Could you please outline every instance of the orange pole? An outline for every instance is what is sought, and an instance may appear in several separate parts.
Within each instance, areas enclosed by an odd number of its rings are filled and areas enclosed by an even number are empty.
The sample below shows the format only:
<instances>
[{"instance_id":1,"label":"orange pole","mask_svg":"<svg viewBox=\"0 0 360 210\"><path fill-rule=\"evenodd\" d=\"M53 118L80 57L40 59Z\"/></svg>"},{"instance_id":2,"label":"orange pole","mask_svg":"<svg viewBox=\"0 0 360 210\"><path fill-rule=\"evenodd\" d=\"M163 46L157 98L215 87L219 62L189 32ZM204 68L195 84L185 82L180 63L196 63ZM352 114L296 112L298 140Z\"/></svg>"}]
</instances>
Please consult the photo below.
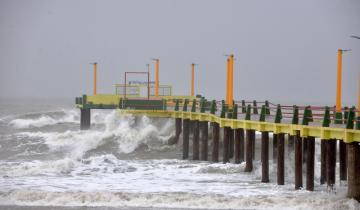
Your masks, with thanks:
<instances>
[{"instance_id":1,"label":"orange pole","mask_svg":"<svg viewBox=\"0 0 360 210\"><path fill-rule=\"evenodd\" d=\"M232 53L230 56L230 69L229 67L230 71L230 95L229 106L232 107L233 103L233 76L234 60L234 56Z\"/></svg>"},{"instance_id":2,"label":"orange pole","mask_svg":"<svg viewBox=\"0 0 360 210\"><path fill-rule=\"evenodd\" d=\"M194 96L194 88L195 74L195 65L193 62L192 67L192 73L191 88L191 96Z\"/></svg>"},{"instance_id":3,"label":"orange pole","mask_svg":"<svg viewBox=\"0 0 360 210\"><path fill-rule=\"evenodd\" d=\"M228 57L227 62L227 70L226 85L226 104L229 104L230 102L230 89L229 87L230 83L229 85L230 81L229 83L230 79L230 60Z\"/></svg>"},{"instance_id":4,"label":"orange pole","mask_svg":"<svg viewBox=\"0 0 360 210\"><path fill-rule=\"evenodd\" d=\"M96 95L97 93L97 63L95 63L97 62L93 63L93 95Z\"/></svg>"},{"instance_id":5,"label":"orange pole","mask_svg":"<svg viewBox=\"0 0 360 210\"><path fill-rule=\"evenodd\" d=\"M156 63L156 74L155 89L155 96L158 97L159 95L159 59L155 59Z\"/></svg>"},{"instance_id":6,"label":"orange pole","mask_svg":"<svg viewBox=\"0 0 360 210\"><path fill-rule=\"evenodd\" d=\"M342 52L343 54L342 49L338 49L337 73L337 81L336 86L337 84L336 93L336 112L341 112L341 94L342 86L341 88L342 82Z\"/></svg>"}]
</instances>

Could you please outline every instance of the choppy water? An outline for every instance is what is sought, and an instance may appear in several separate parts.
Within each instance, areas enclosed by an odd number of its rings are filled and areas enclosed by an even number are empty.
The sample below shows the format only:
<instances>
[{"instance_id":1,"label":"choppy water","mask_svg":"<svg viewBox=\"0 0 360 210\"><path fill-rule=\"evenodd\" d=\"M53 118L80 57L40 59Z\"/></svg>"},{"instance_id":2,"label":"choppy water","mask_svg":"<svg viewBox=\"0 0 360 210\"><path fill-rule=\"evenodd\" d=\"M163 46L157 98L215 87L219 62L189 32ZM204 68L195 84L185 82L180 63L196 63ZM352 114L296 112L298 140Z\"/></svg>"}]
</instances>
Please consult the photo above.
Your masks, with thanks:
<instances>
[{"instance_id":1,"label":"choppy water","mask_svg":"<svg viewBox=\"0 0 360 210\"><path fill-rule=\"evenodd\" d=\"M35 102L13 101L8 103L0 102L0 209L25 208L33 209L39 206L57 206L57 210L72 206L91 206L97 209L118 207L165 208L260 209L360 209L360 204L354 200L346 198L346 183L337 184L335 192L327 192L326 187L319 184L320 159L318 141L316 147L315 192L299 191L294 190L293 154L286 154L286 186L276 186L276 165L270 161L270 183L261 183L261 169L259 159L255 160L255 170L251 173L243 173L244 164L227 164L181 160L181 142L177 145L167 145L174 135L174 119L151 119L147 117L119 116L116 111L92 111L92 129L87 131L79 131L79 111L66 101L54 102L41 101Z\"/></svg>"}]
</instances>

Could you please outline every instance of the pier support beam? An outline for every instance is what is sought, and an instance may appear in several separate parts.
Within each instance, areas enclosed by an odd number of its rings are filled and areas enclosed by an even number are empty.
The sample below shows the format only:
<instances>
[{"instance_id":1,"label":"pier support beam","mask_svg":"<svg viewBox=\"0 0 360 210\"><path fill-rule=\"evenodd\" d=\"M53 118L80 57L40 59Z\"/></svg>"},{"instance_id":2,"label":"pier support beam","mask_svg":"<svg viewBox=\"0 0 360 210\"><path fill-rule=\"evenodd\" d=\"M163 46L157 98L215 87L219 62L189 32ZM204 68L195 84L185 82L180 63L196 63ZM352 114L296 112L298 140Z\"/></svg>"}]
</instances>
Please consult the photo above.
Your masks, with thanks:
<instances>
[{"instance_id":1,"label":"pier support beam","mask_svg":"<svg viewBox=\"0 0 360 210\"><path fill-rule=\"evenodd\" d=\"M273 162L275 162L277 157L277 150L278 138L278 134L273 134Z\"/></svg>"},{"instance_id":2,"label":"pier support beam","mask_svg":"<svg viewBox=\"0 0 360 210\"><path fill-rule=\"evenodd\" d=\"M327 140L326 144L326 178L327 186L332 190L335 183L335 176L336 158L336 139Z\"/></svg>"},{"instance_id":3,"label":"pier support beam","mask_svg":"<svg viewBox=\"0 0 360 210\"><path fill-rule=\"evenodd\" d=\"M294 150L294 136L289 134L288 137L288 152L290 155L290 152Z\"/></svg>"},{"instance_id":4,"label":"pier support beam","mask_svg":"<svg viewBox=\"0 0 360 210\"><path fill-rule=\"evenodd\" d=\"M202 121L201 123L200 121L201 137L201 160L205 160L204 161L208 160L208 122L206 121Z\"/></svg>"},{"instance_id":5,"label":"pier support beam","mask_svg":"<svg viewBox=\"0 0 360 210\"><path fill-rule=\"evenodd\" d=\"M214 122L212 125L212 134L213 142L212 157L212 161L214 162L218 162L219 160L219 135L220 129L219 124Z\"/></svg>"},{"instance_id":6,"label":"pier support beam","mask_svg":"<svg viewBox=\"0 0 360 210\"><path fill-rule=\"evenodd\" d=\"M268 181L269 183L269 134L267 131L263 131L261 135L261 154L262 172L262 177L261 182L267 183Z\"/></svg>"},{"instance_id":7,"label":"pier support beam","mask_svg":"<svg viewBox=\"0 0 360 210\"><path fill-rule=\"evenodd\" d=\"M244 161L244 129L240 128L236 129L235 130L235 161L233 161L237 164L240 163Z\"/></svg>"},{"instance_id":8,"label":"pier support beam","mask_svg":"<svg viewBox=\"0 0 360 210\"><path fill-rule=\"evenodd\" d=\"M360 171L360 146L358 142L352 142L347 145L348 151L348 194L347 192L348 197L356 199L358 201L360 201L360 175L359 177Z\"/></svg>"},{"instance_id":9,"label":"pier support beam","mask_svg":"<svg viewBox=\"0 0 360 210\"><path fill-rule=\"evenodd\" d=\"M229 162L229 143L230 127L224 127L223 130L223 163L225 163Z\"/></svg>"},{"instance_id":10,"label":"pier support beam","mask_svg":"<svg viewBox=\"0 0 360 210\"><path fill-rule=\"evenodd\" d=\"M183 159L187 159L189 155L189 128L190 120L188 119L184 119L183 122Z\"/></svg>"},{"instance_id":11,"label":"pier support beam","mask_svg":"<svg viewBox=\"0 0 360 210\"><path fill-rule=\"evenodd\" d=\"M245 172L251 172L253 169L253 151L252 153L254 144L253 143L255 135L252 134L255 133L255 130L251 130L249 129L247 130L246 131L246 161Z\"/></svg>"},{"instance_id":12,"label":"pier support beam","mask_svg":"<svg viewBox=\"0 0 360 210\"><path fill-rule=\"evenodd\" d=\"M305 138L303 138L303 163L306 163L307 156L307 152L308 144L307 146L308 140L307 142Z\"/></svg>"},{"instance_id":13,"label":"pier support beam","mask_svg":"<svg viewBox=\"0 0 360 210\"><path fill-rule=\"evenodd\" d=\"M182 119L180 118L176 118L175 121L175 144L177 144L178 143L182 128Z\"/></svg>"},{"instance_id":14,"label":"pier support beam","mask_svg":"<svg viewBox=\"0 0 360 210\"><path fill-rule=\"evenodd\" d=\"M294 137L294 142L295 158L295 189L301 189L303 185L302 178L302 139L300 136L300 134L298 130L297 133Z\"/></svg>"},{"instance_id":15,"label":"pier support beam","mask_svg":"<svg viewBox=\"0 0 360 210\"><path fill-rule=\"evenodd\" d=\"M195 120L195 122L194 120L192 124L193 130L193 160L199 160L199 121Z\"/></svg>"},{"instance_id":16,"label":"pier support beam","mask_svg":"<svg viewBox=\"0 0 360 210\"><path fill-rule=\"evenodd\" d=\"M229 132L229 159L233 158L234 156L234 129L231 129L230 127Z\"/></svg>"},{"instance_id":17,"label":"pier support beam","mask_svg":"<svg viewBox=\"0 0 360 210\"><path fill-rule=\"evenodd\" d=\"M277 184L280 185L284 185L284 152L285 146L284 148L285 138L284 133L280 133L278 134L277 155Z\"/></svg>"},{"instance_id":18,"label":"pier support beam","mask_svg":"<svg viewBox=\"0 0 360 210\"><path fill-rule=\"evenodd\" d=\"M91 109L80 109L80 129L83 130L88 130L90 128L91 122Z\"/></svg>"},{"instance_id":19,"label":"pier support beam","mask_svg":"<svg viewBox=\"0 0 360 210\"><path fill-rule=\"evenodd\" d=\"M308 148L307 149L306 168L306 190L311 191L315 190L314 189L314 165L315 147L315 138L313 137L308 137L304 140L307 141Z\"/></svg>"},{"instance_id":20,"label":"pier support beam","mask_svg":"<svg viewBox=\"0 0 360 210\"><path fill-rule=\"evenodd\" d=\"M324 184L326 181L326 150L327 152L326 147L326 140L321 140L321 167L320 180L320 184Z\"/></svg>"},{"instance_id":21,"label":"pier support beam","mask_svg":"<svg viewBox=\"0 0 360 210\"><path fill-rule=\"evenodd\" d=\"M254 131L253 129L251 134L253 135L252 138L253 139L252 144L253 142L252 149L252 157L254 161L255 159L255 154L256 140L256 134L255 129Z\"/></svg>"},{"instance_id":22,"label":"pier support beam","mask_svg":"<svg viewBox=\"0 0 360 210\"><path fill-rule=\"evenodd\" d=\"M343 140L339 140L339 162L340 168L339 166L340 172L340 180L347 180L347 156L346 145Z\"/></svg>"}]
</instances>

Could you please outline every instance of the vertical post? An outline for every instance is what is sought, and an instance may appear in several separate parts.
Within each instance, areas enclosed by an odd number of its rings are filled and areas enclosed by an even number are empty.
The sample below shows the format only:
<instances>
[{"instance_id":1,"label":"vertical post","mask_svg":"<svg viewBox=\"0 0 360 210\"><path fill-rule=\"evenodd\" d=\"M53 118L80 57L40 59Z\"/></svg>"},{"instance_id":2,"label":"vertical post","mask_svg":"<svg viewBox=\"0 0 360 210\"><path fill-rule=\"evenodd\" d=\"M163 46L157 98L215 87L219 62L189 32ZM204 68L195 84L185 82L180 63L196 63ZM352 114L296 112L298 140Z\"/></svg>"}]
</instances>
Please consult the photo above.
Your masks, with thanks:
<instances>
[{"instance_id":1,"label":"vertical post","mask_svg":"<svg viewBox=\"0 0 360 210\"><path fill-rule=\"evenodd\" d=\"M284 185L284 147L285 149L284 145L285 141L284 133L280 133L279 135L278 133L278 143L277 148L278 152L277 157L277 184L280 185Z\"/></svg>"},{"instance_id":2,"label":"vertical post","mask_svg":"<svg viewBox=\"0 0 360 210\"><path fill-rule=\"evenodd\" d=\"M359 177L360 171L360 147L359 142L352 142L348 144L348 191L347 195L348 197L356 199L358 201L360 201L360 175Z\"/></svg>"},{"instance_id":3,"label":"vertical post","mask_svg":"<svg viewBox=\"0 0 360 210\"><path fill-rule=\"evenodd\" d=\"M296 135L294 136L295 150L295 189L301 189L303 185L302 182L302 139L300 135L300 131L296 131Z\"/></svg>"},{"instance_id":4,"label":"vertical post","mask_svg":"<svg viewBox=\"0 0 360 210\"><path fill-rule=\"evenodd\" d=\"M232 53L230 56L230 99L229 104L232 108L233 104L233 77L234 61L234 56Z\"/></svg>"},{"instance_id":5,"label":"vertical post","mask_svg":"<svg viewBox=\"0 0 360 210\"><path fill-rule=\"evenodd\" d=\"M240 128L236 129L235 130L235 163L240 163L244 161L244 129Z\"/></svg>"},{"instance_id":6,"label":"vertical post","mask_svg":"<svg viewBox=\"0 0 360 210\"><path fill-rule=\"evenodd\" d=\"M155 96L158 97L159 95L159 59L155 59L156 63L156 74L155 89Z\"/></svg>"},{"instance_id":7,"label":"vertical post","mask_svg":"<svg viewBox=\"0 0 360 210\"><path fill-rule=\"evenodd\" d=\"M249 129L247 129L246 132L246 156L245 160L246 160L245 172L251 172L253 168L253 149L254 143L253 145L254 138L253 140L254 135L252 133L256 131ZM250 120L251 116L251 105L248 105L246 112L245 120Z\"/></svg>"},{"instance_id":8,"label":"vertical post","mask_svg":"<svg viewBox=\"0 0 360 210\"><path fill-rule=\"evenodd\" d=\"M96 95L97 93L97 63L95 63L97 62L93 63L93 95Z\"/></svg>"},{"instance_id":9,"label":"vertical post","mask_svg":"<svg viewBox=\"0 0 360 210\"><path fill-rule=\"evenodd\" d=\"M224 127L223 130L223 163L225 163L229 162L229 133L230 127Z\"/></svg>"},{"instance_id":10,"label":"vertical post","mask_svg":"<svg viewBox=\"0 0 360 210\"><path fill-rule=\"evenodd\" d=\"M193 133L193 160L199 160L199 122L200 121L196 120L194 121L193 122L193 130L194 128Z\"/></svg>"},{"instance_id":11,"label":"vertical post","mask_svg":"<svg viewBox=\"0 0 360 210\"><path fill-rule=\"evenodd\" d=\"M228 131L228 135L229 141L228 139L229 147L229 159L233 158L234 154L234 131L233 129L229 127ZM228 118L231 119L232 119L232 114L234 113L229 112L228 114Z\"/></svg>"},{"instance_id":12,"label":"vertical post","mask_svg":"<svg viewBox=\"0 0 360 210\"><path fill-rule=\"evenodd\" d=\"M213 139L213 143L212 160L213 162L217 162L219 161L218 156L219 158L219 134L220 128L218 123L214 122L213 125L212 130L213 128L213 133L212 135Z\"/></svg>"},{"instance_id":13,"label":"vertical post","mask_svg":"<svg viewBox=\"0 0 360 210\"><path fill-rule=\"evenodd\" d=\"M261 154L262 172L262 177L261 181L266 183L269 182L269 134L267 131L263 131L261 134Z\"/></svg>"},{"instance_id":14,"label":"vertical post","mask_svg":"<svg viewBox=\"0 0 360 210\"><path fill-rule=\"evenodd\" d=\"M201 130L201 160L208 160L208 122L206 121L202 121L200 122ZM205 101L206 100L202 99L200 104L201 108L200 109L201 113L204 113L205 111Z\"/></svg>"},{"instance_id":15,"label":"vertical post","mask_svg":"<svg viewBox=\"0 0 360 210\"><path fill-rule=\"evenodd\" d=\"M187 159L189 156L189 121L191 120L187 119L183 119L183 159Z\"/></svg>"},{"instance_id":16,"label":"vertical post","mask_svg":"<svg viewBox=\"0 0 360 210\"><path fill-rule=\"evenodd\" d=\"M315 146L315 138L313 137L308 137L304 140L307 141L308 141L307 159L306 168L306 190L311 191L315 190L314 189L314 164Z\"/></svg>"},{"instance_id":17,"label":"vertical post","mask_svg":"<svg viewBox=\"0 0 360 210\"><path fill-rule=\"evenodd\" d=\"M320 180L320 184L324 184L325 183L327 179L326 177L327 175L326 170L326 166L327 154L326 156L327 150L327 144L326 140L322 139L321 140L321 169ZM329 127L330 125L331 120L330 119L330 111L329 107L326 106L325 108L323 121L322 126L325 127Z\"/></svg>"},{"instance_id":18,"label":"vertical post","mask_svg":"<svg viewBox=\"0 0 360 210\"><path fill-rule=\"evenodd\" d=\"M336 139L329 139L331 140L327 140L326 147L327 147L326 156L326 180L328 188L329 188L332 190L335 183L335 176L336 158Z\"/></svg>"},{"instance_id":19,"label":"vertical post","mask_svg":"<svg viewBox=\"0 0 360 210\"><path fill-rule=\"evenodd\" d=\"M337 62L337 74L336 91L336 113L342 112L341 111L341 99L342 81L342 55L343 51L342 49L338 49Z\"/></svg>"},{"instance_id":20,"label":"vertical post","mask_svg":"<svg viewBox=\"0 0 360 210\"><path fill-rule=\"evenodd\" d=\"M230 60L228 57L227 62L227 70L226 85L226 104L230 104Z\"/></svg>"},{"instance_id":21,"label":"vertical post","mask_svg":"<svg viewBox=\"0 0 360 210\"><path fill-rule=\"evenodd\" d=\"M150 99L150 77L149 64L147 64L147 95L149 101Z\"/></svg>"}]
</instances>

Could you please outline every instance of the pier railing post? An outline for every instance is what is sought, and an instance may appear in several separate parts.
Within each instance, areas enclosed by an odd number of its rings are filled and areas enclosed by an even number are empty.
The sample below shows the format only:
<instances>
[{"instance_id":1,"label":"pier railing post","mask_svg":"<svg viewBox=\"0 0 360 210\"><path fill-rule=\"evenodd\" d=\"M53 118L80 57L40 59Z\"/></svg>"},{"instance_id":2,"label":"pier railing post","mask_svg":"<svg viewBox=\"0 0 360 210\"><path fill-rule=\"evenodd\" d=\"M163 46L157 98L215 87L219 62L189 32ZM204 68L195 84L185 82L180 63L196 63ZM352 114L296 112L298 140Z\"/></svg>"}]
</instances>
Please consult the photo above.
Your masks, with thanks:
<instances>
[{"instance_id":1,"label":"pier railing post","mask_svg":"<svg viewBox=\"0 0 360 210\"><path fill-rule=\"evenodd\" d=\"M188 119L183 119L183 159L187 159L189 156L189 128L190 120ZM188 101L186 98L184 101L183 111L186 112L187 110Z\"/></svg>"},{"instance_id":2,"label":"pier railing post","mask_svg":"<svg viewBox=\"0 0 360 210\"><path fill-rule=\"evenodd\" d=\"M269 183L269 132L267 131L262 131L261 136L261 157L262 171L262 175L261 182L267 183L268 181ZM264 104L261 109L260 117L259 121L264 122L266 119L266 107Z\"/></svg>"},{"instance_id":3,"label":"pier railing post","mask_svg":"<svg viewBox=\"0 0 360 210\"><path fill-rule=\"evenodd\" d=\"M326 156L327 148L326 150L327 140L325 139L321 139L321 163L320 180L320 184L324 184L325 183L327 178L326 177ZM325 108L323 120L322 125L324 127L329 127L330 125L330 111L329 107L326 106Z\"/></svg>"},{"instance_id":4,"label":"pier railing post","mask_svg":"<svg viewBox=\"0 0 360 210\"><path fill-rule=\"evenodd\" d=\"M360 147L359 142L352 142L347 144L348 158L348 189L347 196L351 198L353 198L360 202L360 175L359 177L360 171ZM358 116L356 120L356 124L355 126L357 130L360 130L360 116ZM353 115L348 117L348 124L346 126L351 127L350 121L352 121L355 117L353 112ZM352 117L353 119L349 119Z\"/></svg>"},{"instance_id":5,"label":"pier railing post","mask_svg":"<svg viewBox=\"0 0 360 210\"><path fill-rule=\"evenodd\" d=\"M284 133L278 133L277 136L278 136L277 153L277 184L280 185L284 185L284 148L285 150L284 144L285 142ZM275 119L275 123L281 123L282 115L281 108L280 104L278 104Z\"/></svg>"},{"instance_id":6,"label":"pier railing post","mask_svg":"<svg viewBox=\"0 0 360 210\"><path fill-rule=\"evenodd\" d=\"M304 150L304 155L306 155L305 162L306 160L306 190L313 191L314 189L314 164L315 144L315 138L311 136L308 136L303 138L304 144L306 147ZM303 120L302 124L304 125L308 125L310 124L308 123L313 121L312 111L310 106L307 106L304 111Z\"/></svg>"},{"instance_id":7,"label":"pier railing post","mask_svg":"<svg viewBox=\"0 0 360 210\"><path fill-rule=\"evenodd\" d=\"M206 121L202 121L200 122L201 140L201 160L208 160L208 122ZM205 101L203 98L200 103L200 111L201 113L205 113Z\"/></svg>"},{"instance_id":8,"label":"pier railing post","mask_svg":"<svg viewBox=\"0 0 360 210\"><path fill-rule=\"evenodd\" d=\"M212 154L212 161L214 162L218 162L219 160L219 136L220 128L218 123L214 122L212 124L212 134L213 142L212 147L213 145ZM215 115L216 111L216 101L214 100L213 99L210 111L211 114Z\"/></svg>"},{"instance_id":9,"label":"pier railing post","mask_svg":"<svg viewBox=\"0 0 360 210\"><path fill-rule=\"evenodd\" d=\"M245 172L251 172L253 169L253 145L254 147L253 141L255 140L253 134L254 130L248 129L246 131L246 161ZM251 120L251 106L250 103L247 107L245 120Z\"/></svg>"}]
</instances>

